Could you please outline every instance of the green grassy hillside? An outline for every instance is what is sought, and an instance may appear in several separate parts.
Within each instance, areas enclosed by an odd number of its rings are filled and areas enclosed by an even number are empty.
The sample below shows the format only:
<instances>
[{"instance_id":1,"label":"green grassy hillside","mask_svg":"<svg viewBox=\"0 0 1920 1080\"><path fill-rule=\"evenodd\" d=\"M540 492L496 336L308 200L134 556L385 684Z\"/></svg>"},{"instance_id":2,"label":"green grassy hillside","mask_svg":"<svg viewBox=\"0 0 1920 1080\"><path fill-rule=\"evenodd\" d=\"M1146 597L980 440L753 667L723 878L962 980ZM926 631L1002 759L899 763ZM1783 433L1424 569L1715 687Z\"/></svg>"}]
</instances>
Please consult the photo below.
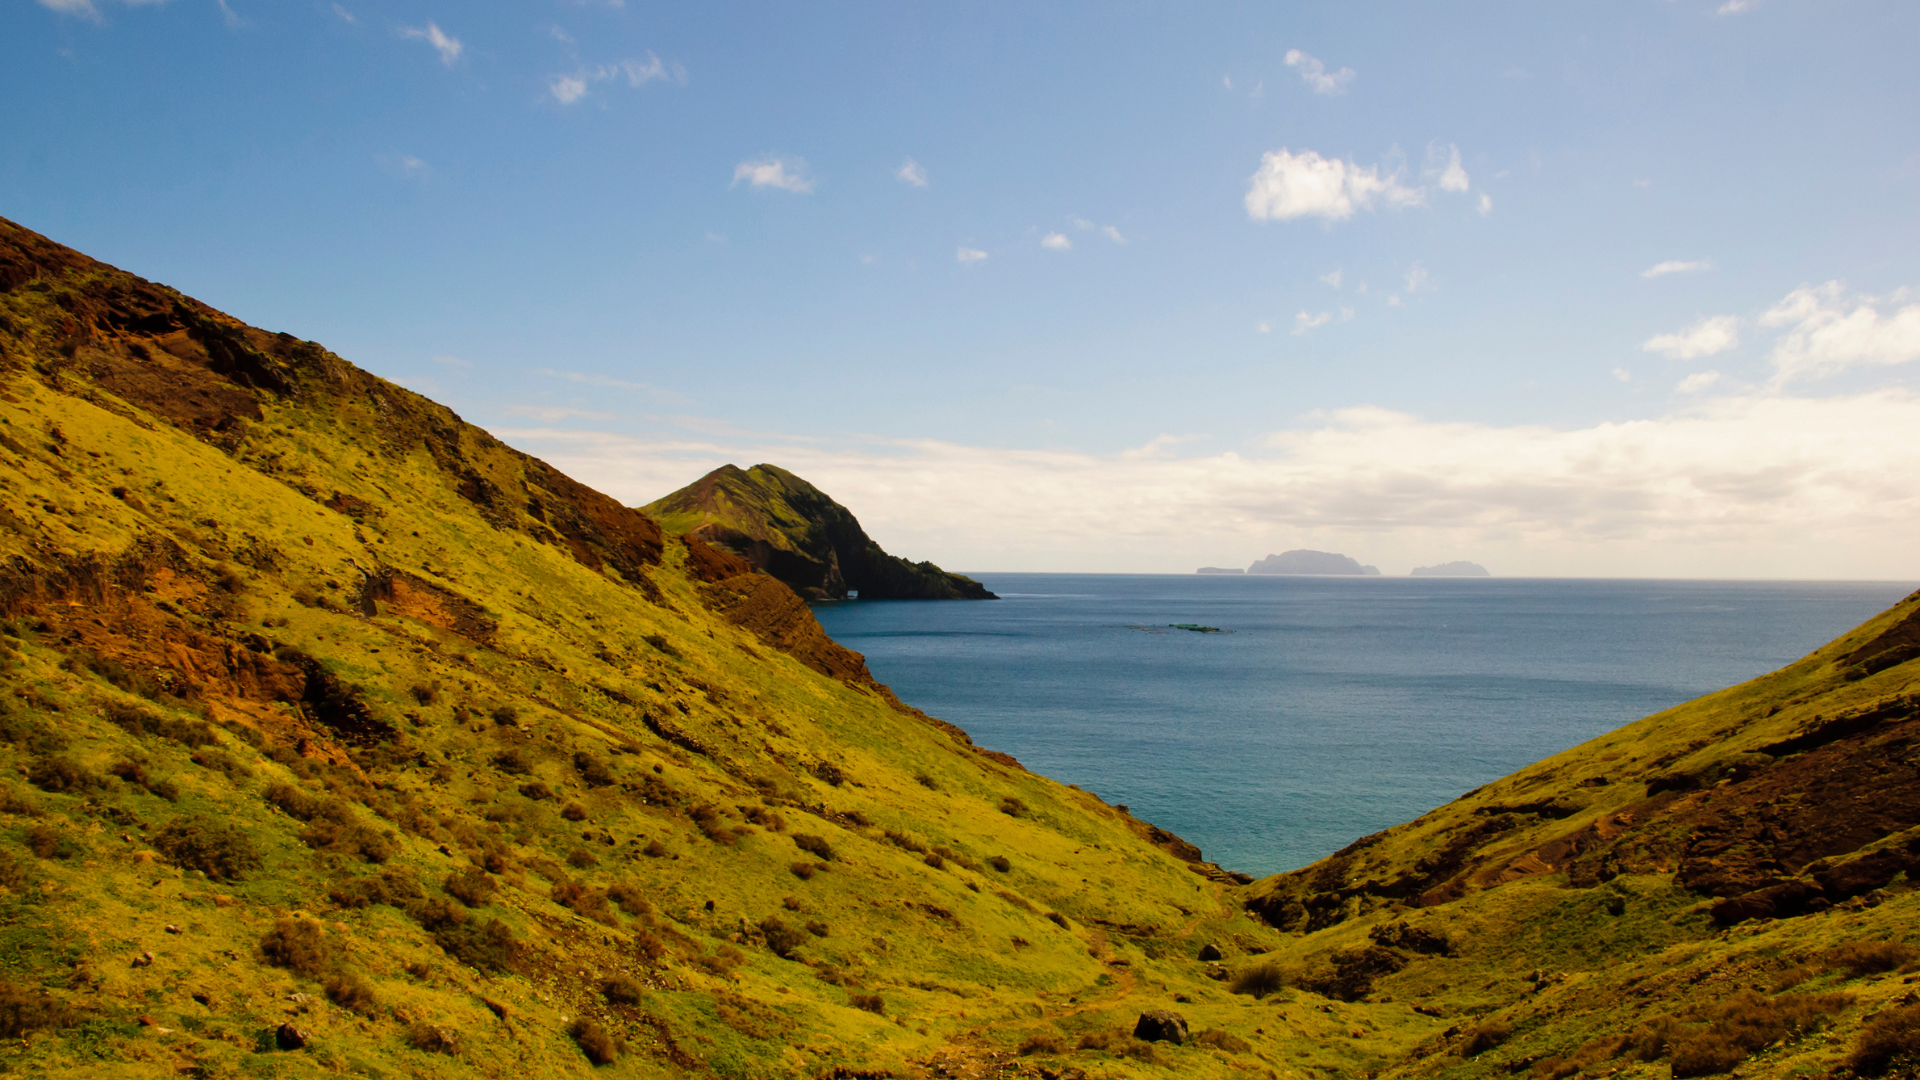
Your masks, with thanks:
<instances>
[{"instance_id":1,"label":"green grassy hillside","mask_svg":"<svg viewBox=\"0 0 1920 1080\"><path fill-rule=\"evenodd\" d=\"M739 555L811 599L845 599L851 589L864 599L996 599L974 579L942 570L930 562L914 563L888 554L864 532L853 514L810 483L777 466L762 464L745 471L726 464L691 484L640 509L671 532L683 534Z\"/></svg>"}]
</instances>

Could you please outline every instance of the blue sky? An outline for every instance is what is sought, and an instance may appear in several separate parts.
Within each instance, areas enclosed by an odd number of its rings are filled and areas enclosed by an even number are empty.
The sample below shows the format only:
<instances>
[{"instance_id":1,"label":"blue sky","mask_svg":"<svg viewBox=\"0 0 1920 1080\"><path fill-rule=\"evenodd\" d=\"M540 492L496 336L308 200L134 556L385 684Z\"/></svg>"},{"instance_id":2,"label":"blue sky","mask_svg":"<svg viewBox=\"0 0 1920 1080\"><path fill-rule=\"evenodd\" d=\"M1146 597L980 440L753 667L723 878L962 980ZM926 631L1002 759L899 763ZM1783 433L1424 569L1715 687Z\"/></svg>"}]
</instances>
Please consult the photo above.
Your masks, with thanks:
<instances>
[{"instance_id":1,"label":"blue sky","mask_svg":"<svg viewBox=\"0 0 1920 1080\"><path fill-rule=\"evenodd\" d=\"M229 0L15 0L0 10L0 214L263 326L315 339L631 502L654 498L724 461L786 463L850 505L888 547L962 568L1182 571L1302 546L1347 552L1387 570L1468 557L1508 573L1920 578L1913 360L1920 357L1920 7L1883 0L1639 0L1618 4L1344 5L658 5L584 0L462 4Z\"/></svg>"}]
</instances>

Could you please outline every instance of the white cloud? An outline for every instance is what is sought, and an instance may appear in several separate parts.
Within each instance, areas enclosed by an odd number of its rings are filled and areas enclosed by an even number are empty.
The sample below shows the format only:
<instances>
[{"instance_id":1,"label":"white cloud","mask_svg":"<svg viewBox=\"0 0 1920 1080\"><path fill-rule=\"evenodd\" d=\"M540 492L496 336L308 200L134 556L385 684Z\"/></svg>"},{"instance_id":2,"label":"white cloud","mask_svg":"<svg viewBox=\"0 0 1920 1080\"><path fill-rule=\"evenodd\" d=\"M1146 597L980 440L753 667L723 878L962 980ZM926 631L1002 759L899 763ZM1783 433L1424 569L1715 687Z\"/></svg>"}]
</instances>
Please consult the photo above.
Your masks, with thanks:
<instances>
[{"instance_id":1,"label":"white cloud","mask_svg":"<svg viewBox=\"0 0 1920 1080\"><path fill-rule=\"evenodd\" d=\"M657 55L649 51L644 58L631 58L614 63L583 67L573 73L554 75L549 82L549 92L554 99L564 105L573 104L587 95L593 83L624 79L630 87L639 88L655 80L684 82L684 70L676 63L670 71Z\"/></svg>"},{"instance_id":2,"label":"white cloud","mask_svg":"<svg viewBox=\"0 0 1920 1080\"><path fill-rule=\"evenodd\" d=\"M333 12L344 21L350 24L357 24L359 19L337 2L331 5Z\"/></svg>"},{"instance_id":3,"label":"white cloud","mask_svg":"<svg viewBox=\"0 0 1920 1080\"><path fill-rule=\"evenodd\" d=\"M1489 216L1493 208L1493 201L1489 195L1483 192L1479 198L1477 208L1478 213L1483 217Z\"/></svg>"},{"instance_id":4,"label":"white cloud","mask_svg":"<svg viewBox=\"0 0 1920 1080\"><path fill-rule=\"evenodd\" d=\"M1257 332L1264 334L1271 331L1270 323L1262 321L1257 324Z\"/></svg>"},{"instance_id":5,"label":"white cloud","mask_svg":"<svg viewBox=\"0 0 1920 1080\"><path fill-rule=\"evenodd\" d=\"M1350 68L1342 68L1336 72L1328 73L1322 61L1296 48L1285 53L1284 61L1287 66L1298 69L1302 78L1316 94L1335 95L1344 93L1347 85L1355 79L1356 73Z\"/></svg>"},{"instance_id":6,"label":"white cloud","mask_svg":"<svg viewBox=\"0 0 1920 1080\"><path fill-rule=\"evenodd\" d=\"M769 188L797 193L811 193L814 187L814 180L807 175L807 165L803 158L770 155L760 159L744 161L736 165L731 186L736 186L745 179L754 189Z\"/></svg>"},{"instance_id":7,"label":"white cloud","mask_svg":"<svg viewBox=\"0 0 1920 1080\"><path fill-rule=\"evenodd\" d=\"M1334 316L1332 312L1326 311L1315 314L1302 310L1295 316L1295 326L1292 333L1297 336L1304 335L1309 331L1331 322Z\"/></svg>"},{"instance_id":8,"label":"white cloud","mask_svg":"<svg viewBox=\"0 0 1920 1080\"><path fill-rule=\"evenodd\" d=\"M911 158L907 158L895 174L897 179L913 187L928 187L928 177L925 168Z\"/></svg>"},{"instance_id":9,"label":"white cloud","mask_svg":"<svg viewBox=\"0 0 1920 1080\"><path fill-rule=\"evenodd\" d=\"M1304 216L1317 216L1330 221L1344 220L1360 209L1371 209L1377 201L1395 209L1424 204L1424 189L1403 187L1397 173L1383 178L1376 167L1361 168L1350 161L1324 158L1310 149L1296 155L1284 148L1264 153L1260 169L1252 176L1244 201L1249 216L1255 220L1289 220Z\"/></svg>"},{"instance_id":10,"label":"white cloud","mask_svg":"<svg viewBox=\"0 0 1920 1080\"><path fill-rule=\"evenodd\" d=\"M1616 366L1611 372L1614 378L1623 383L1629 383L1632 379L1632 375L1630 371Z\"/></svg>"},{"instance_id":11,"label":"white cloud","mask_svg":"<svg viewBox=\"0 0 1920 1080\"><path fill-rule=\"evenodd\" d=\"M1433 291L1436 287L1431 284L1431 275L1421 263L1416 261L1409 267L1404 276L1406 287L1406 292L1410 294L1417 294L1424 291Z\"/></svg>"},{"instance_id":12,"label":"white cloud","mask_svg":"<svg viewBox=\"0 0 1920 1080\"><path fill-rule=\"evenodd\" d=\"M1459 551L1509 574L1920 579L1920 488L1909 479L1920 472L1920 396L1897 388L1844 397L1810 398L1758 393L1685 400L1663 415L1564 428L1434 421L1365 406L1309 416L1253 444L1211 453L1096 454L870 438L815 440L764 434L618 434L531 428L493 433L631 505L658 498L725 462L776 461L848 505L885 549L963 569L1170 572L1215 563L1223 546L1248 560L1284 544L1358 553L1384 567L1421 565L1433 550Z\"/></svg>"},{"instance_id":13,"label":"white cloud","mask_svg":"<svg viewBox=\"0 0 1920 1080\"><path fill-rule=\"evenodd\" d=\"M1343 270L1338 268L1320 276L1319 280L1328 285L1336 289L1341 287L1343 279Z\"/></svg>"},{"instance_id":14,"label":"white cloud","mask_svg":"<svg viewBox=\"0 0 1920 1080\"><path fill-rule=\"evenodd\" d=\"M1071 241L1064 233L1052 232L1044 236L1040 242L1042 246L1050 250L1063 251L1071 250L1072 245Z\"/></svg>"},{"instance_id":15,"label":"white cloud","mask_svg":"<svg viewBox=\"0 0 1920 1080\"><path fill-rule=\"evenodd\" d=\"M1831 281L1821 286L1796 289L1759 319L1762 326L1787 328L1772 351L1777 383L1832 374L1852 367L1893 365L1920 359L1920 303L1909 303L1913 296L1905 289L1886 297L1849 296L1841 282Z\"/></svg>"},{"instance_id":16,"label":"white cloud","mask_svg":"<svg viewBox=\"0 0 1920 1080\"><path fill-rule=\"evenodd\" d=\"M1724 15L1738 14L1751 10L1756 4L1757 0L1727 0L1717 10L1717 14Z\"/></svg>"},{"instance_id":17,"label":"white cloud","mask_svg":"<svg viewBox=\"0 0 1920 1080\"><path fill-rule=\"evenodd\" d=\"M461 370L470 370L473 366L470 362L451 355L436 355L431 358L434 363Z\"/></svg>"},{"instance_id":18,"label":"white cloud","mask_svg":"<svg viewBox=\"0 0 1920 1080\"><path fill-rule=\"evenodd\" d=\"M402 38L425 40L438 52L443 64L450 67L457 61L464 48L462 42L444 32L433 22L429 22L425 28L402 26L398 32Z\"/></svg>"},{"instance_id":19,"label":"white cloud","mask_svg":"<svg viewBox=\"0 0 1920 1080\"><path fill-rule=\"evenodd\" d=\"M1695 260L1691 261L1675 260L1667 260L1659 263L1642 272L1641 276L1646 279L1653 279L1673 274L1699 272L1713 269L1712 260Z\"/></svg>"},{"instance_id":20,"label":"white cloud","mask_svg":"<svg viewBox=\"0 0 1920 1080\"><path fill-rule=\"evenodd\" d=\"M1734 316L1705 317L1679 332L1655 335L1642 343L1641 348L1645 351L1660 353L1671 360L1691 360L1714 355L1737 347L1739 343L1738 329L1740 320Z\"/></svg>"},{"instance_id":21,"label":"white cloud","mask_svg":"<svg viewBox=\"0 0 1920 1080\"><path fill-rule=\"evenodd\" d=\"M957 248L956 259L962 264L971 264L989 258L987 251L961 246Z\"/></svg>"},{"instance_id":22,"label":"white cloud","mask_svg":"<svg viewBox=\"0 0 1920 1080\"><path fill-rule=\"evenodd\" d=\"M41 6L61 14L70 15L96 22L102 21L100 12L91 0L38 0ZM132 7L163 3L167 0L121 0L127 6ZM230 26L232 21L231 12L228 12ZM224 0L221 7L225 10Z\"/></svg>"},{"instance_id":23,"label":"white cloud","mask_svg":"<svg viewBox=\"0 0 1920 1080\"><path fill-rule=\"evenodd\" d=\"M1403 306L1403 302L1401 298L1398 294L1392 294L1387 301L1389 307L1398 307Z\"/></svg>"},{"instance_id":24,"label":"white cloud","mask_svg":"<svg viewBox=\"0 0 1920 1080\"><path fill-rule=\"evenodd\" d=\"M1436 181L1438 187L1445 192L1466 193L1470 187L1470 177L1463 167L1460 152L1456 145L1449 144L1443 155L1437 145L1429 147L1427 160L1423 173Z\"/></svg>"},{"instance_id":25,"label":"white cloud","mask_svg":"<svg viewBox=\"0 0 1920 1080\"><path fill-rule=\"evenodd\" d=\"M1678 383L1676 387L1676 392L1689 394L1699 392L1719 383L1723 377L1719 371L1710 370L1689 375Z\"/></svg>"},{"instance_id":26,"label":"white cloud","mask_svg":"<svg viewBox=\"0 0 1920 1080\"><path fill-rule=\"evenodd\" d=\"M1116 244L1124 244L1127 242L1125 238L1115 226L1110 225L1102 226L1100 231Z\"/></svg>"}]
</instances>

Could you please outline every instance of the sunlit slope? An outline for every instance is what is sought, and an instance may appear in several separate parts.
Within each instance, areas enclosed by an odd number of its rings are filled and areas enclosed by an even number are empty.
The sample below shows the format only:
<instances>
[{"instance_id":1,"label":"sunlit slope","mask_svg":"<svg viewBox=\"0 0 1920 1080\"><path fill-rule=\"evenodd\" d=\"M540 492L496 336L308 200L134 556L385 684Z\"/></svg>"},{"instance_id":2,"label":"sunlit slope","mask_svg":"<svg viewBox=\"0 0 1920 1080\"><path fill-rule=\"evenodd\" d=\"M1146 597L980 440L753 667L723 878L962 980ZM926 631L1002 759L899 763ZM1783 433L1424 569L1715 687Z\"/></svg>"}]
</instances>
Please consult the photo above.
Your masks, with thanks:
<instances>
[{"instance_id":1,"label":"sunlit slope","mask_svg":"<svg viewBox=\"0 0 1920 1080\"><path fill-rule=\"evenodd\" d=\"M1395 998L1425 1010L1425 1039L1379 1060L1411 1074L1529 1070L1536 1074L1709 1075L1737 1067L1756 1076L1833 1069L1853 1050L1861 1029L1892 1005L1912 1002L1920 907L1908 879L1920 862L1920 759L1915 753L1920 597L1914 596L1788 668L1647 718L1487 785L1415 821L1362 839L1314 866L1259 882L1248 890L1248 907L1297 936L1277 955L1291 983L1391 1013ZM1920 1052L1918 1015L1908 1047Z\"/></svg>"},{"instance_id":2,"label":"sunlit slope","mask_svg":"<svg viewBox=\"0 0 1920 1080\"><path fill-rule=\"evenodd\" d=\"M1036 776L896 701L853 654L829 641L793 592L730 555L663 535L653 523L311 343L250 328L192 301L0 222L0 679L0 1066L30 1075L648 1075L811 1076L835 1069L914 1072L942 1054L984 1063L1031 1036L1111 1038L1143 1009L1176 1003L1201 1027L1242 1028L1243 1007L1189 958L1203 940L1279 941L1225 898L1231 882L1190 848L1084 793ZM1226 1075L1279 1045L1247 1029L1249 1040L1158 1051L1184 1071ZM1070 1054L1120 1070L1156 1070L1124 1039Z\"/></svg>"}]
</instances>

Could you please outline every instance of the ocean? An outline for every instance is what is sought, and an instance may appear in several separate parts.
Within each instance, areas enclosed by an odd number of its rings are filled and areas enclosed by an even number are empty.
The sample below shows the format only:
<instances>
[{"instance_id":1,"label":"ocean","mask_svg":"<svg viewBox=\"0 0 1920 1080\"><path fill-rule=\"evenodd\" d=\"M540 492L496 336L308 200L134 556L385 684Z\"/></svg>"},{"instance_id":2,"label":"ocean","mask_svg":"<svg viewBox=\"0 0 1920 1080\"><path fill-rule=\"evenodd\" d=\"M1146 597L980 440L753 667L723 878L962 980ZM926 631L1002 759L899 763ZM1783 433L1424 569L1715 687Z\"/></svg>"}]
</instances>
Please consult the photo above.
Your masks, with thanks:
<instances>
[{"instance_id":1,"label":"ocean","mask_svg":"<svg viewBox=\"0 0 1920 1080\"><path fill-rule=\"evenodd\" d=\"M908 701L1048 777L1081 786L1199 845L1211 861L1259 876L1307 865L1361 836L1412 818L1490 780L1628 722L1779 667L1808 653L1914 590L1912 583L1361 578L979 573L1001 601L854 601L814 606L833 639L864 654L874 675ZM1230 630L1206 634L1168 628L1177 622Z\"/></svg>"}]
</instances>

